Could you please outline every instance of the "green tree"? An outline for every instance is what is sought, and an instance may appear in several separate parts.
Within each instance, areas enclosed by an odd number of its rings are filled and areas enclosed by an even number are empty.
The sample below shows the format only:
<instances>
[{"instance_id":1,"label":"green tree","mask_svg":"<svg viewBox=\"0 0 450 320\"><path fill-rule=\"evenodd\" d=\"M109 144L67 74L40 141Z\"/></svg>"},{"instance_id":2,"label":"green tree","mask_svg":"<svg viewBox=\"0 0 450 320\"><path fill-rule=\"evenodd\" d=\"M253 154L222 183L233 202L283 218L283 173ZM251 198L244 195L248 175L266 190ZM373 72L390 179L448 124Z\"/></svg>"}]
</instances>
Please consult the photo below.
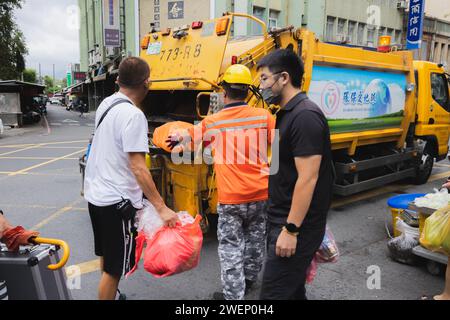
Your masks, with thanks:
<instances>
[{"instance_id":1,"label":"green tree","mask_svg":"<svg viewBox=\"0 0 450 320\"><path fill-rule=\"evenodd\" d=\"M37 77L36 70L32 69L25 69L23 73L23 80L26 82L32 83L36 83L37 81Z\"/></svg>"},{"instance_id":2,"label":"green tree","mask_svg":"<svg viewBox=\"0 0 450 320\"><path fill-rule=\"evenodd\" d=\"M45 77L44 75L44 80L45 86L48 88L46 89L54 87L54 82L52 78L53 77L51 77L47 75Z\"/></svg>"},{"instance_id":3,"label":"green tree","mask_svg":"<svg viewBox=\"0 0 450 320\"><path fill-rule=\"evenodd\" d=\"M23 34L19 29L14 21L13 11L16 9L20 9L23 0L1 0L0 3L0 79L16 79L20 78L22 73L25 69L25 57L28 52Z\"/></svg>"}]
</instances>

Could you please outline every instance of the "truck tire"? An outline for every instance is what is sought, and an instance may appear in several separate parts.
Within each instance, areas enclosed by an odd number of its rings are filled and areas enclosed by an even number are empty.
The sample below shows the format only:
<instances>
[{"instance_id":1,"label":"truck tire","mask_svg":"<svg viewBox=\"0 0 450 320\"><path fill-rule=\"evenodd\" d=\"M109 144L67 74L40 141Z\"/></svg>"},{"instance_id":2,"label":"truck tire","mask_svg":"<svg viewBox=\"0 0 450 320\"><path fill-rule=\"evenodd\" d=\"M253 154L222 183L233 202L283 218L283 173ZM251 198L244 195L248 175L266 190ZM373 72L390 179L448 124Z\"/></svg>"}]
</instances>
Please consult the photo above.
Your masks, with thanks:
<instances>
[{"instance_id":1,"label":"truck tire","mask_svg":"<svg viewBox=\"0 0 450 320\"><path fill-rule=\"evenodd\" d=\"M431 152L431 151L428 144L425 148L424 153L422 158L422 162L417 169L416 173L416 177L413 179L413 183L417 185L421 185L426 183L428 180L431 174L433 168L434 162L434 157Z\"/></svg>"}]
</instances>

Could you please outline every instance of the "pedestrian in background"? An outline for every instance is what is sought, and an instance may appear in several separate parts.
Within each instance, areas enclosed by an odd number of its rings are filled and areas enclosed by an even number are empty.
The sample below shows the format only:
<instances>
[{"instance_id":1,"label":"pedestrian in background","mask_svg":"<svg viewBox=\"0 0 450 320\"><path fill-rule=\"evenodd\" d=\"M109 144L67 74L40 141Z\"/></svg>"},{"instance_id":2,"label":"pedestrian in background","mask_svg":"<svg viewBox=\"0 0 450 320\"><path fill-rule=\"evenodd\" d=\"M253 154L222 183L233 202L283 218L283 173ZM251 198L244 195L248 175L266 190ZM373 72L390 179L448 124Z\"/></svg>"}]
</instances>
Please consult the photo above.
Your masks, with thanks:
<instances>
[{"instance_id":1,"label":"pedestrian in background","mask_svg":"<svg viewBox=\"0 0 450 320\"><path fill-rule=\"evenodd\" d=\"M257 66L260 71L260 86L264 98L268 103L282 106L277 115L276 128L279 132L279 171L270 175L269 182L267 255L260 299L267 300L290 299L306 299L305 284L307 270L324 237L326 226L327 213L330 208L333 183L333 174L330 135L327 120L318 106L307 97L301 90L304 67L300 57L291 50L279 49L264 57Z\"/></svg>"}]
</instances>

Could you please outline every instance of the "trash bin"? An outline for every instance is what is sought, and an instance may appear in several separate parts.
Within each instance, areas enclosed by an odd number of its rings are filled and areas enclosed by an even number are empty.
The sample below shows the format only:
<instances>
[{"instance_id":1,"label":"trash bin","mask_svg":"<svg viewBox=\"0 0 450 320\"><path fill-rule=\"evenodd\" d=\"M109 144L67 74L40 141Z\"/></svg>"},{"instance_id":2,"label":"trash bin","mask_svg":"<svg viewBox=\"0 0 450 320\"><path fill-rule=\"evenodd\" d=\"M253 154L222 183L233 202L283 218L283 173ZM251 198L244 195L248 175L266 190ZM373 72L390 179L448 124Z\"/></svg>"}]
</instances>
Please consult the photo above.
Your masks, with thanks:
<instances>
[{"instance_id":1,"label":"trash bin","mask_svg":"<svg viewBox=\"0 0 450 320\"><path fill-rule=\"evenodd\" d=\"M401 235L399 231L396 227L396 218L399 217L403 210L408 209L409 204L417 198L425 196L425 194L402 194L404 195L400 195L389 198L387 203L390 208L392 216L392 222L394 234L394 237L397 237Z\"/></svg>"}]
</instances>

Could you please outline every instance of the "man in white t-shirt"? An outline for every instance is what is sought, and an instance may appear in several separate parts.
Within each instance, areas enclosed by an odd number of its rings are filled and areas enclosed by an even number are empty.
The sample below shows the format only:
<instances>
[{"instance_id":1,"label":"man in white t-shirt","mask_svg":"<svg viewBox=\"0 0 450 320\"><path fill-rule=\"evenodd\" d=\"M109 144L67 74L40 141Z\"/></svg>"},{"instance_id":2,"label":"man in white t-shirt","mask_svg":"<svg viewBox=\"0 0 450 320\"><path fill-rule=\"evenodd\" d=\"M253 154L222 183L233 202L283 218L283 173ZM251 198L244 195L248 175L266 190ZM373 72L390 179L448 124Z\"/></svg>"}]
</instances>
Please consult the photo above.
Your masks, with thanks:
<instances>
[{"instance_id":1,"label":"man in white t-shirt","mask_svg":"<svg viewBox=\"0 0 450 320\"><path fill-rule=\"evenodd\" d=\"M174 227L178 219L176 213L167 207L157 190L145 162L145 154L149 152L148 141L148 123L143 111L138 107L146 97L148 90L150 71L149 67L144 60L134 57L130 57L123 60L119 67L119 75L117 81L120 88L119 92L105 99L99 107L96 116L96 129L86 167L84 188L85 192L85 198L89 203L89 212L93 228L95 243L95 254L101 258L102 277L99 286L99 300L111 300L115 299L120 279L134 267L135 261L135 242L136 232L134 226L135 210L141 208L144 194L154 206L167 226Z\"/></svg>"}]
</instances>

